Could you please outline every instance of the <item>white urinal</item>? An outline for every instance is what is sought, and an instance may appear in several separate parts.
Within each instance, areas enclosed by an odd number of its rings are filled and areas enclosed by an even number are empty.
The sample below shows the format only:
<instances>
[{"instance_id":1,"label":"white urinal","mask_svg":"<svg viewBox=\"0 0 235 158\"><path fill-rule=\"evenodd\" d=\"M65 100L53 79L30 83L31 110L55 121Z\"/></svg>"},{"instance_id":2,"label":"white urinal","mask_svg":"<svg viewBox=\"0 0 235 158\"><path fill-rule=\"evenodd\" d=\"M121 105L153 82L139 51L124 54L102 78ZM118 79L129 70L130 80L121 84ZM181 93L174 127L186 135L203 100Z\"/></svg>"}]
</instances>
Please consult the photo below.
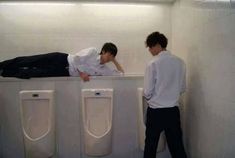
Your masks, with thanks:
<instances>
[{"instance_id":1,"label":"white urinal","mask_svg":"<svg viewBox=\"0 0 235 158\"><path fill-rule=\"evenodd\" d=\"M138 131L139 145L140 149L144 150L145 142L145 134L146 126L145 126L147 110L148 105L146 101L143 96L143 88L138 88L138 119ZM165 148L165 144L166 144L164 132L162 132L159 139L157 152L160 152L164 150Z\"/></svg>"},{"instance_id":2,"label":"white urinal","mask_svg":"<svg viewBox=\"0 0 235 158\"><path fill-rule=\"evenodd\" d=\"M113 99L113 89L83 89L82 92L82 111L83 115L84 137L85 135L84 141L85 149L85 153L90 156L102 156L107 155L111 153L112 145L112 121Z\"/></svg>"},{"instance_id":3,"label":"white urinal","mask_svg":"<svg viewBox=\"0 0 235 158\"><path fill-rule=\"evenodd\" d=\"M20 101L21 119L24 139L25 153L25 158L51 158L55 156L55 134L54 111L54 91L50 90L31 90L29 91L20 91Z\"/></svg>"}]
</instances>

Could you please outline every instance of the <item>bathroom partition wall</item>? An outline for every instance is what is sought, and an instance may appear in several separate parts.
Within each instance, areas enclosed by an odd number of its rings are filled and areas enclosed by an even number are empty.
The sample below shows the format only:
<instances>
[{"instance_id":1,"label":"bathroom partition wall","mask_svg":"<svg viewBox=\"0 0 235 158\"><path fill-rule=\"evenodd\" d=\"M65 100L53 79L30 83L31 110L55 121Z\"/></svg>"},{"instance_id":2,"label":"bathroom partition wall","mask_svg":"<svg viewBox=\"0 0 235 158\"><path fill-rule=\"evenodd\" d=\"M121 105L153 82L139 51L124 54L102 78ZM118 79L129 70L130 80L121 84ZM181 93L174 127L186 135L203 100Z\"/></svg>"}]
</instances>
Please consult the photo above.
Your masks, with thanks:
<instances>
[{"instance_id":1,"label":"bathroom partition wall","mask_svg":"<svg viewBox=\"0 0 235 158\"><path fill-rule=\"evenodd\" d=\"M143 86L143 76L104 77L94 77L88 82L82 82L79 78L73 77L47 78L37 78L28 80L24 80L5 78L1 78L0 84L1 90L0 88L1 107L2 111L0 111L1 117L4 121L2 121L2 135L1 139L3 144L2 154L4 158L25 158L24 149L23 133L21 127L19 99L19 92L23 90L47 90L49 89L54 91L55 115L56 154L56 157L65 158L90 158L91 156L87 155L85 151L84 141L85 141L82 119L82 99L81 89L113 89L113 106L112 129L112 152L105 156L100 156L107 158L142 158L144 152L139 148L138 137L138 105L137 88ZM167 149L162 152L158 153L158 157L163 158L171 158ZM13 149L16 152L12 152Z\"/></svg>"}]
</instances>

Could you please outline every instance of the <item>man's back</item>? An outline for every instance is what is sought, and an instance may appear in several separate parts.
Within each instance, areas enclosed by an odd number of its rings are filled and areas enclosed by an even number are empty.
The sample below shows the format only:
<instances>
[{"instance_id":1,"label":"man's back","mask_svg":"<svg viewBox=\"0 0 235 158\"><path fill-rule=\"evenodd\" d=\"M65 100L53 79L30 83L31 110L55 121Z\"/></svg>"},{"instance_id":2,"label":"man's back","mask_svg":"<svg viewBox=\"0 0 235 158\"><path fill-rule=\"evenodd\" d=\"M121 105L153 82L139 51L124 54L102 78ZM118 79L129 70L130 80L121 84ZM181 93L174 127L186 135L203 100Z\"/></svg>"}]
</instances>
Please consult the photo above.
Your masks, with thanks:
<instances>
[{"instance_id":1,"label":"man's back","mask_svg":"<svg viewBox=\"0 0 235 158\"><path fill-rule=\"evenodd\" d=\"M152 83L154 85L148 85L155 87L152 91L151 97L149 101L148 102L152 108L162 108L169 107L178 106L178 100L181 92L182 93L185 89L185 66L183 61L179 58L174 55L173 55L168 51L162 51L159 55L150 62L147 69L151 69L149 70L152 71L154 80Z\"/></svg>"}]
</instances>

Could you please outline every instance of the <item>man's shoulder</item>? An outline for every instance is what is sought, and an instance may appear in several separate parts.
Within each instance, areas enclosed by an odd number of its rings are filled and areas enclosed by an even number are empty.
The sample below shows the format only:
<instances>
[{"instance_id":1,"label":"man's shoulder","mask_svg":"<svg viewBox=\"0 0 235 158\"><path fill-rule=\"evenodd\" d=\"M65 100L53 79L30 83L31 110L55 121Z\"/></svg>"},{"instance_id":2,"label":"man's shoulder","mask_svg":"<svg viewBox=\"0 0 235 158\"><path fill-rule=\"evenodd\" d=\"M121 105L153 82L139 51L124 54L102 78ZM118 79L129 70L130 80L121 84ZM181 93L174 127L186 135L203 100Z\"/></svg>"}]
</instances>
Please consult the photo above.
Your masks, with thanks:
<instances>
[{"instance_id":1,"label":"man's shoulder","mask_svg":"<svg viewBox=\"0 0 235 158\"><path fill-rule=\"evenodd\" d=\"M159 58L157 56L155 57L148 62L147 66L150 67L155 65L159 62Z\"/></svg>"},{"instance_id":2,"label":"man's shoulder","mask_svg":"<svg viewBox=\"0 0 235 158\"><path fill-rule=\"evenodd\" d=\"M184 60L178 56L176 55L172 55L175 60L177 60L177 61L182 63L183 64L184 64Z\"/></svg>"},{"instance_id":3,"label":"man's shoulder","mask_svg":"<svg viewBox=\"0 0 235 158\"><path fill-rule=\"evenodd\" d=\"M166 51L167 53L167 55L160 57L159 61L160 60L170 59L171 61L171 59L174 60L182 62L184 62L183 59L182 59L178 56L176 54L172 54L170 51Z\"/></svg>"},{"instance_id":4,"label":"man's shoulder","mask_svg":"<svg viewBox=\"0 0 235 158\"><path fill-rule=\"evenodd\" d=\"M80 56L88 56L98 54L98 52L96 48L94 47L88 47L90 48L86 48L79 51L78 54Z\"/></svg>"},{"instance_id":5,"label":"man's shoulder","mask_svg":"<svg viewBox=\"0 0 235 158\"><path fill-rule=\"evenodd\" d=\"M98 52L96 48L94 47L90 47L83 50L89 53L96 53L97 55Z\"/></svg>"}]
</instances>

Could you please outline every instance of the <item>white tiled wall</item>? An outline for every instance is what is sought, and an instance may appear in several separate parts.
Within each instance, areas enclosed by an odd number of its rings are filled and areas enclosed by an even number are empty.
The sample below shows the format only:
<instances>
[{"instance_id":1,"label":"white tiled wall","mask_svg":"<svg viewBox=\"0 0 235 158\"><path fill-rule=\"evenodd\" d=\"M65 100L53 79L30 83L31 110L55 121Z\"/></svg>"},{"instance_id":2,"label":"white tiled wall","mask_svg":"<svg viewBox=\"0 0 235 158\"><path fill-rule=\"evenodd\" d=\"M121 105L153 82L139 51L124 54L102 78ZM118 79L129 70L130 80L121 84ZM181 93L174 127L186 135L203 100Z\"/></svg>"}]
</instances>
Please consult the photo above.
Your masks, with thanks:
<instances>
[{"instance_id":1,"label":"white tiled wall","mask_svg":"<svg viewBox=\"0 0 235 158\"><path fill-rule=\"evenodd\" d=\"M32 5L26 4L10 5L0 3L0 49L0 60L11 58L22 55L28 55L58 51L60 52L75 53L84 48L93 46L100 49L105 42L113 42L119 47L119 53L117 58L123 66L127 74L143 74L146 63L152 57L145 47L145 40L147 35L154 31L160 31L164 33L171 39L171 5L165 4L130 4L124 3L120 4L108 3L68 3L64 5L43 4L43 5L36 4Z\"/></svg>"},{"instance_id":2,"label":"white tiled wall","mask_svg":"<svg viewBox=\"0 0 235 158\"><path fill-rule=\"evenodd\" d=\"M185 125L185 139L186 145L190 158L231 158L235 157L235 151L232 149L235 144L235 101L234 97L235 91L235 47L234 43L235 39L235 32L234 28L235 24L235 15L234 8L231 7L229 3L220 3L215 1L214 3L198 3L188 0L182 0L174 5L172 13L172 30L172 49L186 60L188 69L188 91L185 109L186 110L185 117L186 124Z\"/></svg>"},{"instance_id":3,"label":"white tiled wall","mask_svg":"<svg viewBox=\"0 0 235 158\"><path fill-rule=\"evenodd\" d=\"M235 158L234 148L235 144L235 101L234 97L235 91L235 47L234 43L235 39L235 6L228 3L222 3L216 2L211 3L197 2L190 0L179 0L172 6L166 4L146 5L142 6L124 5L105 5L101 6L97 5L82 5L79 2L74 5L62 5L57 6L49 5L11 5L13 6L0 5L0 60L22 55L27 55L57 51L68 52L74 53L83 48L93 46L100 48L104 42L109 41L116 43L119 49L118 59L123 66L127 73L143 73L145 65L151 57L144 45L145 37L153 31L159 30L167 35L170 43L169 47L176 54L183 58L187 64L188 92L186 96L185 113L184 117L186 121L184 129L185 143L189 158ZM68 141L77 134L71 131L71 136L63 137L65 133L59 133L60 152L59 155L64 156L76 151L78 145L74 142L74 147L70 147ZM15 115L4 113L4 117L8 119L8 123L19 119ZM4 143L5 149L14 150L17 154L22 155L21 149L16 148ZM7 138L11 143L18 142L22 143L17 136ZM73 124L67 124L62 121L60 125L70 129L76 126ZM77 106L72 106L65 110L72 111L77 111ZM78 118L72 114L69 119L75 122ZM7 109L1 108L2 111L9 110L17 113L11 107L7 107ZM66 93L58 95L67 95L71 92L67 88ZM68 113L60 112L59 114L68 116ZM30 85L20 85L29 89ZM15 128L9 124L6 128ZM2 135L6 136L10 134L2 132ZM60 104L58 108L62 108L65 105ZM11 91L13 84L8 85ZM55 85L45 84L52 88ZM77 91L78 86L72 91ZM101 85L105 85L100 80ZM96 86L91 81L91 85ZM12 152L4 151L10 154Z\"/></svg>"}]
</instances>

